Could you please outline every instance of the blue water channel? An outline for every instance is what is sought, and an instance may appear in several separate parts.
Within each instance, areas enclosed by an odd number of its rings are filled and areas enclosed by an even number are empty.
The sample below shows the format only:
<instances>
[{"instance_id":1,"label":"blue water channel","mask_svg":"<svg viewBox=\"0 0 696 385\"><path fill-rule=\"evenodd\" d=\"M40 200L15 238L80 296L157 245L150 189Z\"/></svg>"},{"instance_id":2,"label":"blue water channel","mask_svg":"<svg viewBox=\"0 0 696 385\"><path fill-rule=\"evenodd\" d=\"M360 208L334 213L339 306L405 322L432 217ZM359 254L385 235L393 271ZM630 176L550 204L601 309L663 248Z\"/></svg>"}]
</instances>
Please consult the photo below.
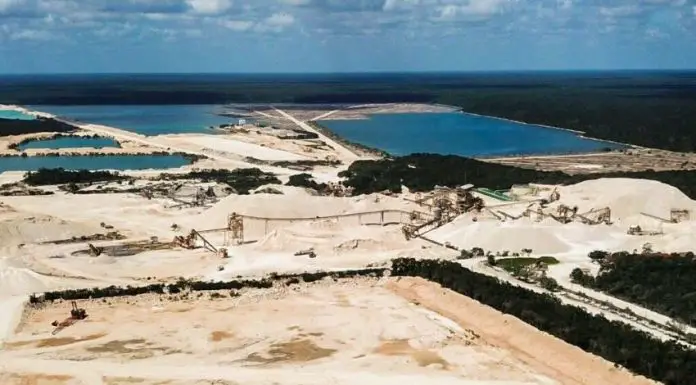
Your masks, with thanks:
<instances>
[{"instance_id":1,"label":"blue water channel","mask_svg":"<svg viewBox=\"0 0 696 385\"><path fill-rule=\"evenodd\" d=\"M93 148L116 147L120 147L119 143L111 138L97 137L85 137L73 136L71 137L60 137L52 139L42 140L33 140L19 145L19 150L32 149L50 149L73 148Z\"/></svg>"},{"instance_id":2,"label":"blue water channel","mask_svg":"<svg viewBox=\"0 0 696 385\"><path fill-rule=\"evenodd\" d=\"M393 155L405 155L413 153L430 153L466 156L495 156L547 154L579 153L597 151L607 148L622 148L626 146L607 142L583 138L572 132L546 127L463 113L408 113L404 114L375 114L364 120L326 120L319 123L349 141L386 151Z\"/></svg>"},{"instance_id":3,"label":"blue water channel","mask_svg":"<svg viewBox=\"0 0 696 385\"><path fill-rule=\"evenodd\" d=\"M14 156L12 157L0 157L0 172L9 171L34 171L40 168L61 168L75 170L81 169L94 170L108 169L119 170L139 170L152 168L157 169L177 168L189 164L190 161L179 155L109 155L107 156L63 156L55 157L49 156L27 157Z\"/></svg>"},{"instance_id":4,"label":"blue water channel","mask_svg":"<svg viewBox=\"0 0 696 385\"><path fill-rule=\"evenodd\" d=\"M57 106L42 105L29 107L33 110L47 112L61 117L88 123L92 123L110 126L150 136L166 134L193 133L215 134L217 132L209 128L237 122L238 120L217 115L221 110L221 106L217 105L105 105L83 106Z\"/></svg>"},{"instance_id":5,"label":"blue water channel","mask_svg":"<svg viewBox=\"0 0 696 385\"><path fill-rule=\"evenodd\" d=\"M0 118L5 119L26 120L35 120L35 117L32 115L25 114L21 112L10 110L0 110Z\"/></svg>"}]
</instances>

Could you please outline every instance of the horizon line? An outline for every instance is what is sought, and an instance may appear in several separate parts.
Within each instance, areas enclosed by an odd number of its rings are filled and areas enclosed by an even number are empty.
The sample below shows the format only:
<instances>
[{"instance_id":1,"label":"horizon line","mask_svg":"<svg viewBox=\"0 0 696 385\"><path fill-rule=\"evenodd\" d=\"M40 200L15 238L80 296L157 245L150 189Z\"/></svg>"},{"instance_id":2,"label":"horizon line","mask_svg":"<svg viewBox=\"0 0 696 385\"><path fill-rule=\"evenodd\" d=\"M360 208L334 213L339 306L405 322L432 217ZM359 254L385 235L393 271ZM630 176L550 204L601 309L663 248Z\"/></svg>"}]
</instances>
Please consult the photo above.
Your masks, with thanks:
<instances>
[{"instance_id":1,"label":"horizon line","mask_svg":"<svg viewBox=\"0 0 696 385\"><path fill-rule=\"evenodd\" d=\"M353 71L331 72L327 71L305 72L80 72L26 73L8 73L0 74L0 77L19 76L69 76L120 75L239 75L247 76L252 75L356 75L385 74L389 75L410 74L511 74L534 73L626 73L649 72L657 73L662 72L696 72L696 68L674 68L672 69L534 69L512 70L426 70L422 71L416 70L392 71Z\"/></svg>"}]
</instances>

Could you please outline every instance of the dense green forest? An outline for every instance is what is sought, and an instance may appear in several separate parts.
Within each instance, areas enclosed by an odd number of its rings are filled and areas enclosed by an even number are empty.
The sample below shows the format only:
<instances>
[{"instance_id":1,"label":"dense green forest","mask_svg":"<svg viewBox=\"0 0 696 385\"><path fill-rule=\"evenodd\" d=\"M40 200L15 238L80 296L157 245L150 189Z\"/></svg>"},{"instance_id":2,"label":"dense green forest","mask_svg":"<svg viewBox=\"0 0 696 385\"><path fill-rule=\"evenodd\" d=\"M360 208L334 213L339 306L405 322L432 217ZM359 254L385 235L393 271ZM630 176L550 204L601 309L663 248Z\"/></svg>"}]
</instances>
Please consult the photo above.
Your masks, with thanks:
<instances>
[{"instance_id":1,"label":"dense green forest","mask_svg":"<svg viewBox=\"0 0 696 385\"><path fill-rule=\"evenodd\" d=\"M472 183L478 186L494 189L507 189L513 184L527 183L531 182L552 184L565 182L571 178L568 174L560 172L545 172L479 161L474 159L451 155L421 154L414 154L406 156L388 159L361 161L355 162L346 170L338 174L345 179L343 183L347 186L353 187L356 194L365 194L387 190L399 192L403 184L412 191L431 191L436 185L454 187L468 183Z\"/></svg>"},{"instance_id":2,"label":"dense green forest","mask_svg":"<svg viewBox=\"0 0 696 385\"><path fill-rule=\"evenodd\" d=\"M26 184L34 186L47 185L54 185L74 183L88 183L125 180L129 178L116 172L102 171L93 171L85 170L73 171L60 168L52 169L42 168L36 171L26 173L23 180Z\"/></svg>"},{"instance_id":3,"label":"dense green forest","mask_svg":"<svg viewBox=\"0 0 696 385\"><path fill-rule=\"evenodd\" d=\"M398 193L403 185L414 191L430 191L437 185L452 187L469 183L492 189L508 189L514 184L534 183L549 184L571 184L598 178L639 178L656 180L675 186L691 197L696 197L696 171L669 171L619 172L599 174L571 175L556 171L552 172L540 171L480 161L475 159L451 155L423 154L413 154L408 156L377 160L357 161L339 175L345 179L343 184L355 188L355 194L364 194L388 190Z\"/></svg>"},{"instance_id":4,"label":"dense green forest","mask_svg":"<svg viewBox=\"0 0 696 385\"><path fill-rule=\"evenodd\" d=\"M33 105L152 104L282 103L355 104L389 102L414 102L447 104L461 107L464 111L583 131L591 136L652 147L683 151L696 151L696 73L672 71L656 72L634 71L608 72L451 73L397 74L268 75L134 75L8 76L0 77L0 103Z\"/></svg>"},{"instance_id":5,"label":"dense green forest","mask_svg":"<svg viewBox=\"0 0 696 385\"><path fill-rule=\"evenodd\" d=\"M257 168L233 169L211 169L195 170L187 173L175 174L163 173L159 175L159 180L178 180L197 179L207 182L216 182L230 186L239 194L249 194L252 190L267 184L278 184L282 182L273 174L264 172ZM25 174L23 181L29 185L54 185L74 183L88 183L114 181L133 179L115 172L82 170L72 171L61 168L51 169L42 168L34 172L29 172Z\"/></svg>"},{"instance_id":6,"label":"dense green forest","mask_svg":"<svg viewBox=\"0 0 696 385\"><path fill-rule=\"evenodd\" d=\"M377 160L357 161L339 175L344 178L343 184L353 187L356 194L365 194L389 190L398 193L403 185L414 191L431 191L436 185L452 187L470 183L480 187L485 187L496 190L501 189L508 189L514 184L536 183L547 184L572 184L596 178L638 178L655 180L669 184L678 188L691 198L696 200L696 171L667 171L619 172L599 174L571 175L556 171L552 172L540 171L480 161L475 159L451 155L423 154L413 154L408 156Z\"/></svg>"},{"instance_id":7,"label":"dense green forest","mask_svg":"<svg viewBox=\"0 0 696 385\"><path fill-rule=\"evenodd\" d=\"M575 270L573 274L573 280L580 284L639 305L671 317L696 327L696 262L693 253L682 255L674 254L670 255L654 254L631 254L624 252L599 254L595 252L594 259L601 263L600 274L596 277L587 276Z\"/></svg>"},{"instance_id":8,"label":"dense green forest","mask_svg":"<svg viewBox=\"0 0 696 385\"><path fill-rule=\"evenodd\" d=\"M265 172L257 168L229 169L213 169L195 170L187 173L177 174L170 174L164 173L160 175L160 179L167 180L199 179L205 182L216 182L226 184L232 188L239 194L248 195L250 191L267 184L281 184L281 182L274 174Z\"/></svg>"},{"instance_id":9,"label":"dense green forest","mask_svg":"<svg viewBox=\"0 0 696 385\"><path fill-rule=\"evenodd\" d=\"M65 133L77 130L74 126L51 119L22 120L14 119L6 119L0 118L0 137L5 136L28 134L44 132L52 132Z\"/></svg>"},{"instance_id":10,"label":"dense green forest","mask_svg":"<svg viewBox=\"0 0 696 385\"><path fill-rule=\"evenodd\" d=\"M609 177L641 178L660 181L677 187L692 199L696 199L696 171L655 171L577 175L569 175L562 172L545 172L485 162L457 156L428 154L414 154L409 156L371 161L357 161L339 175L344 178L343 184L354 188L355 195L368 194L388 190L399 192L403 184L413 191L431 191L436 185L453 187L469 183L493 189L508 189L514 184L534 183L555 184L571 184L596 178ZM257 168L231 170L223 169L210 169L193 171L181 174L161 174L160 180L198 179L226 184L241 194L247 194L252 190L267 184L281 184L280 180L273 174L264 172ZM101 171L67 171L63 169L42 169L26 174L25 182L32 185L46 185L72 183L85 183L124 179L120 174ZM325 186L314 181L308 173L292 175L289 185L321 189Z\"/></svg>"},{"instance_id":11,"label":"dense green forest","mask_svg":"<svg viewBox=\"0 0 696 385\"><path fill-rule=\"evenodd\" d=\"M397 259L392 262L392 276L415 276L427 279L503 312L515 316L535 327L582 349L623 366L631 371L670 385L689 385L696 384L696 352L674 342L663 342L652 337L648 334L634 329L626 324L590 314L579 308L562 304L559 300L550 295L537 293L499 281L495 278L475 273L454 262L410 259Z\"/></svg>"}]
</instances>

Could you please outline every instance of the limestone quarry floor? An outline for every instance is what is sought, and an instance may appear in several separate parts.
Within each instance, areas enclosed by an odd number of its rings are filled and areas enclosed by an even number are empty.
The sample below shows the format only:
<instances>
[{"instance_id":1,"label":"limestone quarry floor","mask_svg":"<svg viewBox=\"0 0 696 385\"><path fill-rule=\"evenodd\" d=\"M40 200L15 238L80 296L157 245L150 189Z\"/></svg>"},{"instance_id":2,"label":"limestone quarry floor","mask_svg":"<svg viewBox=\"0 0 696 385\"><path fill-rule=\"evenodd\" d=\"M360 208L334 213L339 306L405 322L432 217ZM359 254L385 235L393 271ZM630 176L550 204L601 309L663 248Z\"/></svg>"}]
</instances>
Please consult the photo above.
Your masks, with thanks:
<instances>
[{"instance_id":1,"label":"limestone quarry floor","mask_svg":"<svg viewBox=\"0 0 696 385\"><path fill-rule=\"evenodd\" d=\"M148 295L115 299L80 301L79 305L87 310L89 317L53 336L51 322L69 316L70 303L63 302L28 311L15 334L8 340L0 354L0 383L9 385L38 384L281 384L395 384L410 381L433 384L587 384L573 373L560 373L552 363L543 363L498 330L508 328L526 338L525 343L536 345L556 354L567 354L555 346L564 343L531 328L521 329L510 318L467 298L450 292L454 297L444 296L439 286L421 280L405 279L365 279L336 282L328 280L313 284L261 290L245 290L231 296L230 292L192 293L185 299L170 299L169 295ZM594 357L569 346L572 354L588 356L584 360L568 359L596 367L582 367L583 371L601 372L628 385L631 376ZM425 309L429 306L435 310L444 304L466 310L470 320L456 319L461 313L452 314L454 321ZM566 362L562 355L555 360Z\"/></svg>"}]
</instances>

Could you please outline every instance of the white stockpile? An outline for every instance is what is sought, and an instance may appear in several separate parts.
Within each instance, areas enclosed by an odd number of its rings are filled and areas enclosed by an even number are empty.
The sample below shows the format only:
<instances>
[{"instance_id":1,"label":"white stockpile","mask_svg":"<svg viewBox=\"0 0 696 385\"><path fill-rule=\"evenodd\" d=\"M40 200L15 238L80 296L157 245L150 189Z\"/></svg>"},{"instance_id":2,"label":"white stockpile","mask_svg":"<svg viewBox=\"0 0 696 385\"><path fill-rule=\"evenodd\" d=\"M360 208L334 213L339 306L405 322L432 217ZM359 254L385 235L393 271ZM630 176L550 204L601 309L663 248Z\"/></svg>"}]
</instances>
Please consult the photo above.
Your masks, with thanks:
<instances>
[{"instance_id":1,"label":"white stockpile","mask_svg":"<svg viewBox=\"0 0 696 385\"><path fill-rule=\"evenodd\" d=\"M418 207L402 200L378 194L354 197L337 197L315 196L303 189L284 186L268 186L283 192L283 194L268 194L230 195L190 221L191 227L203 230L224 227L226 223L228 215L233 212L243 215L265 218L309 218L385 210L400 210L409 211Z\"/></svg>"},{"instance_id":2,"label":"white stockpile","mask_svg":"<svg viewBox=\"0 0 696 385\"><path fill-rule=\"evenodd\" d=\"M691 251L696 249L696 237L693 230L696 217L696 203L675 187L656 181L637 179L615 178L604 178L559 188L561 198L558 204L564 204L570 207L577 206L579 213L606 207L611 208L613 226L600 225L590 226L575 222L563 225L549 218L537 223L525 218L511 222L485 221L473 222L469 216L465 216L429 234L430 238L465 248L480 247L485 250L518 252L524 248L532 249L535 254L543 253L548 254L574 252L583 253L591 249L627 250L640 249L647 239L627 235L626 231L630 225L639 225L646 229L663 229L666 234L649 239L656 251ZM646 213L669 219L671 209L691 210L692 220L676 224L663 224L640 213ZM553 209L556 205L551 205L547 211ZM507 207L505 211L515 211Z\"/></svg>"}]
</instances>

